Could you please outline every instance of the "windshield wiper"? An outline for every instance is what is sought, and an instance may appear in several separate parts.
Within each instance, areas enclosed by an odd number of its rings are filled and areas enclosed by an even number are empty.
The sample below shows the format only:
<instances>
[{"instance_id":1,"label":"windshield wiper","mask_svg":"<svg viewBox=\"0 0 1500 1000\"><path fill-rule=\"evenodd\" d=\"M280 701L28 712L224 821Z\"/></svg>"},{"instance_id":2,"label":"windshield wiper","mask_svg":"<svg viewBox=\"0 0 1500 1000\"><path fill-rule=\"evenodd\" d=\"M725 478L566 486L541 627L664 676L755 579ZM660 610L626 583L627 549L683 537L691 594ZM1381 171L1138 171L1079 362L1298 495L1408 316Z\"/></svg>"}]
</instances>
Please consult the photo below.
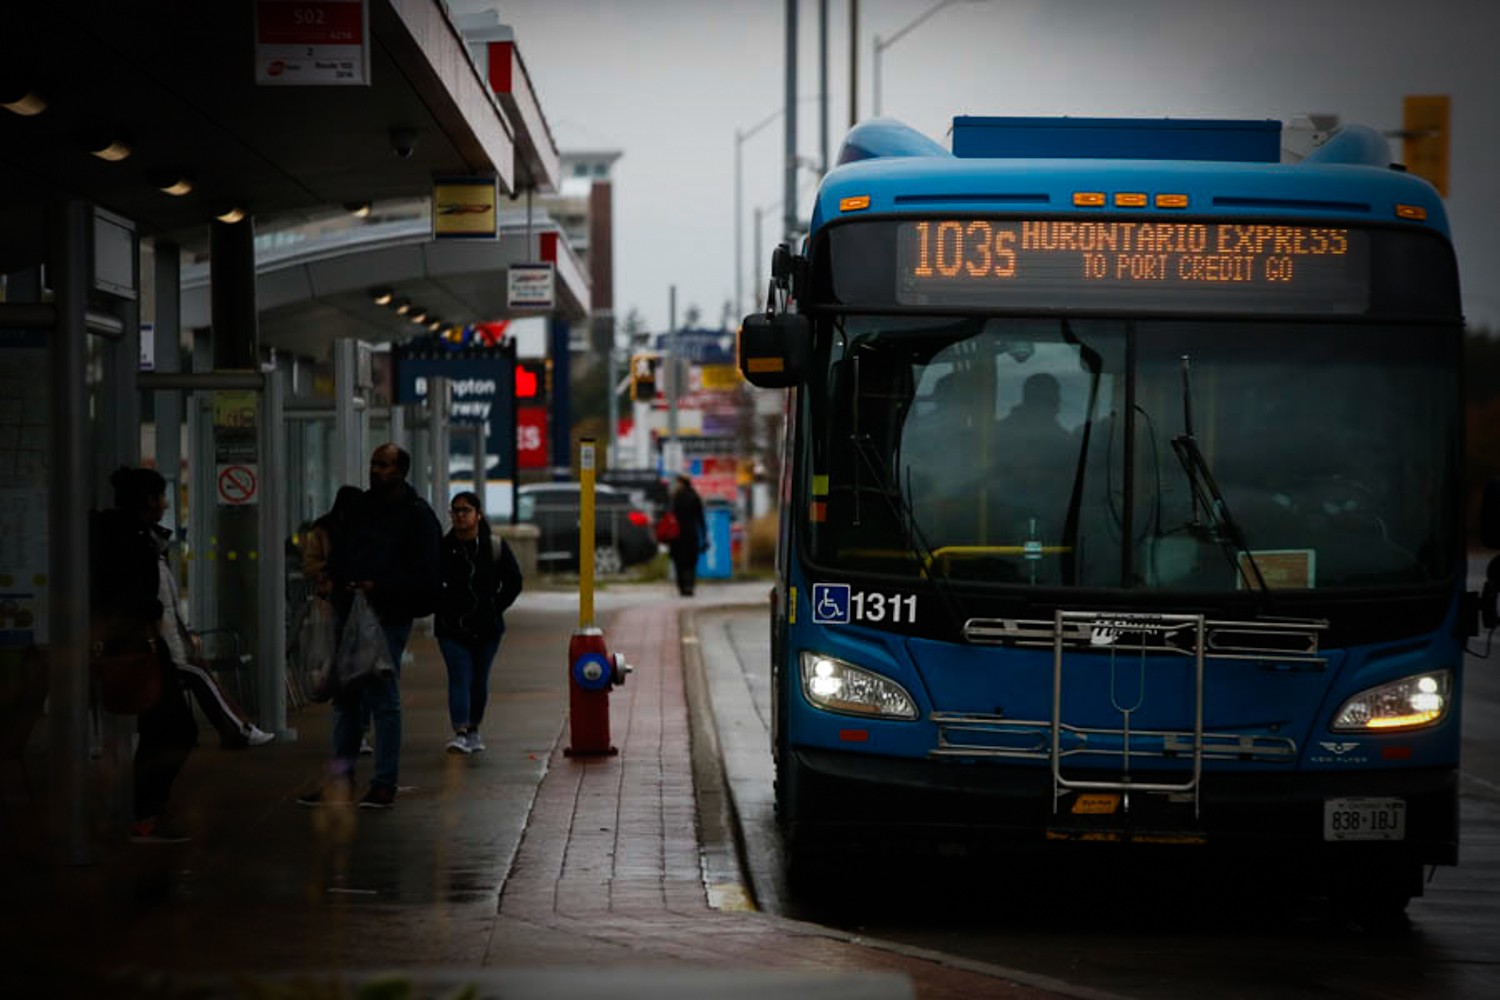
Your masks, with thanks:
<instances>
[{"instance_id":1,"label":"windshield wiper","mask_svg":"<svg viewBox=\"0 0 1500 1000\"><path fill-rule=\"evenodd\" d=\"M861 463L868 468L880 493L884 496L903 528L907 543L914 551L921 563L921 576L929 581L955 628L962 634L963 618L946 579L933 574L934 561L932 551L920 527L906 492L892 479L869 435L859 432L858 405L860 390L860 373L859 356L854 356L854 383L852 400L853 426L850 442L858 459L854 469L854 521L858 525L861 487L859 473Z\"/></svg>"},{"instance_id":2,"label":"windshield wiper","mask_svg":"<svg viewBox=\"0 0 1500 1000\"><path fill-rule=\"evenodd\" d=\"M946 577L934 574L935 561L932 550L923 533L908 499L906 490L891 481L890 475L881 468L881 460L868 436L856 433L850 437L855 453L869 469L876 481L876 486L885 497L905 530L907 543L920 560L922 577L928 580L956 629L962 634L963 619Z\"/></svg>"},{"instance_id":3,"label":"windshield wiper","mask_svg":"<svg viewBox=\"0 0 1500 1000\"><path fill-rule=\"evenodd\" d=\"M1269 589L1254 557L1242 528L1233 517L1193 433L1189 355L1181 358L1184 413L1184 433L1173 438L1172 445L1188 480L1193 500L1191 528L1202 530L1199 515L1200 508L1210 520L1209 531L1220 543L1233 568L1244 578L1247 585L1253 585L1263 593ZM1246 573L1238 555L1243 555L1251 573Z\"/></svg>"}]
</instances>

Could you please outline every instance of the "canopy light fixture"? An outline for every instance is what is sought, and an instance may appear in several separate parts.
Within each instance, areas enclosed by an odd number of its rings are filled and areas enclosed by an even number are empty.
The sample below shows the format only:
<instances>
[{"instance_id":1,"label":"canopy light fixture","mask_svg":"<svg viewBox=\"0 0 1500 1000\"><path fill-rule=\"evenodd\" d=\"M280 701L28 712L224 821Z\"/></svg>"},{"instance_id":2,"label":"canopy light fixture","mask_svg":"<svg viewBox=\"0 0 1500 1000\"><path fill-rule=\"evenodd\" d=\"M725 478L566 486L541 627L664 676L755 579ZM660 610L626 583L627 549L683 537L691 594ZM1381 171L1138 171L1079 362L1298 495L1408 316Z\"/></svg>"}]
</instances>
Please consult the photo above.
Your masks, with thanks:
<instances>
[{"instance_id":1,"label":"canopy light fixture","mask_svg":"<svg viewBox=\"0 0 1500 1000\"><path fill-rule=\"evenodd\" d=\"M419 307L415 307L409 314L408 317L413 323L422 324L426 322L427 314L425 310Z\"/></svg>"},{"instance_id":2,"label":"canopy light fixture","mask_svg":"<svg viewBox=\"0 0 1500 1000\"><path fill-rule=\"evenodd\" d=\"M226 224L234 224L242 221L245 217L245 212L240 208L236 206L232 206L219 213L214 217L219 221Z\"/></svg>"},{"instance_id":3,"label":"canopy light fixture","mask_svg":"<svg viewBox=\"0 0 1500 1000\"><path fill-rule=\"evenodd\" d=\"M131 155L131 148L123 141L114 137L100 141L96 141L89 144L89 152L94 156L106 161L113 162L122 161Z\"/></svg>"},{"instance_id":4,"label":"canopy light fixture","mask_svg":"<svg viewBox=\"0 0 1500 1000\"><path fill-rule=\"evenodd\" d=\"M442 321L438 319L435 319L428 323L428 328L431 332L436 333L440 331L443 327Z\"/></svg>"},{"instance_id":5,"label":"canopy light fixture","mask_svg":"<svg viewBox=\"0 0 1500 1000\"><path fill-rule=\"evenodd\" d=\"M369 216L371 212L372 206L370 200L347 202L343 205L349 213L359 218L365 218Z\"/></svg>"},{"instance_id":6,"label":"canopy light fixture","mask_svg":"<svg viewBox=\"0 0 1500 1000\"><path fill-rule=\"evenodd\" d=\"M0 105L17 115L26 116L33 116L42 113L47 107L47 102L39 95L34 92L17 88L6 88L0 95Z\"/></svg>"},{"instance_id":7,"label":"canopy light fixture","mask_svg":"<svg viewBox=\"0 0 1500 1000\"><path fill-rule=\"evenodd\" d=\"M184 196L193 190L193 183L187 178L181 175L168 174L160 176L154 183L161 191L169 195L176 197Z\"/></svg>"},{"instance_id":8,"label":"canopy light fixture","mask_svg":"<svg viewBox=\"0 0 1500 1000\"><path fill-rule=\"evenodd\" d=\"M371 290L371 297L375 304L382 306L386 306L391 304L394 298L393 291L388 288L377 288Z\"/></svg>"},{"instance_id":9,"label":"canopy light fixture","mask_svg":"<svg viewBox=\"0 0 1500 1000\"><path fill-rule=\"evenodd\" d=\"M409 299L402 299L395 302L395 312L399 315L406 315L412 309L412 305Z\"/></svg>"}]
</instances>

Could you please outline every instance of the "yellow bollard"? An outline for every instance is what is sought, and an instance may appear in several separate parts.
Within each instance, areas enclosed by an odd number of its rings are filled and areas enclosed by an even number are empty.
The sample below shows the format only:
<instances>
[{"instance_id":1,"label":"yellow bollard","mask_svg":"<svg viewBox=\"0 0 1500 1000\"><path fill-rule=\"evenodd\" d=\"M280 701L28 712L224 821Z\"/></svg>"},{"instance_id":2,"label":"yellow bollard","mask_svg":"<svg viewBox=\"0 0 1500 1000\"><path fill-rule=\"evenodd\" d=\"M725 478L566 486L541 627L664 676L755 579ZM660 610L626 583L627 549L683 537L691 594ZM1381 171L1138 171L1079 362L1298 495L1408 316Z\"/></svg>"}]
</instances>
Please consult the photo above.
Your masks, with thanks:
<instances>
[{"instance_id":1,"label":"yellow bollard","mask_svg":"<svg viewBox=\"0 0 1500 1000\"><path fill-rule=\"evenodd\" d=\"M579 555L580 597L579 626L582 630L593 626L594 604L595 500L595 460L594 439L585 437L580 443L580 526Z\"/></svg>"}]
</instances>

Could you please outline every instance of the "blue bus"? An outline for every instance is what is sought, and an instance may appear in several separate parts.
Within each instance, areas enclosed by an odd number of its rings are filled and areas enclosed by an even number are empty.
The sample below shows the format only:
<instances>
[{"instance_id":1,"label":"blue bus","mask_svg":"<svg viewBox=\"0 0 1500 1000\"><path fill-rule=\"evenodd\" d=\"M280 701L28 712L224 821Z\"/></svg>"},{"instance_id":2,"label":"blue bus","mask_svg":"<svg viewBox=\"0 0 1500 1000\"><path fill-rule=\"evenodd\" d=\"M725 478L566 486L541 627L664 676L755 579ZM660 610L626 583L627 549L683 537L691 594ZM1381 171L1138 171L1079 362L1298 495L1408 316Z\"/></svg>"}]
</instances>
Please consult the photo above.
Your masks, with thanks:
<instances>
[{"instance_id":1,"label":"blue bus","mask_svg":"<svg viewBox=\"0 0 1500 1000\"><path fill-rule=\"evenodd\" d=\"M971 838L986 845L1085 842L1252 857L1320 877L1330 896L1398 915L1432 866L1457 863L1461 677L1466 638L1495 619L1493 594L1466 593L1459 284L1442 201L1431 185L1391 166L1384 137L1347 126L1297 162L1283 162L1280 122L956 117L951 151L891 119L854 127L821 185L803 250L776 249L766 309L744 319L738 364L752 385L787 389L772 633L776 806L792 871L853 843L908 835Z\"/></svg>"}]
</instances>

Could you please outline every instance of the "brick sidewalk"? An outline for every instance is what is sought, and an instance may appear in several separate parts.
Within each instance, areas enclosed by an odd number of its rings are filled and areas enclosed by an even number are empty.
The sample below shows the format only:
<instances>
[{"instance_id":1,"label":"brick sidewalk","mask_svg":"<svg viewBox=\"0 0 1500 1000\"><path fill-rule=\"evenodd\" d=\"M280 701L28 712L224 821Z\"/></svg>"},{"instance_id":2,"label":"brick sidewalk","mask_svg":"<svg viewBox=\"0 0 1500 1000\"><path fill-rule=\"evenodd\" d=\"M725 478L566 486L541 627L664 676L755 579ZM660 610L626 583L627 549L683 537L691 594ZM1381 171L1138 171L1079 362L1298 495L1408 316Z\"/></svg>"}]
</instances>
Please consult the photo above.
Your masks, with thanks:
<instances>
[{"instance_id":1,"label":"brick sidewalk","mask_svg":"<svg viewBox=\"0 0 1500 1000\"><path fill-rule=\"evenodd\" d=\"M584 965L686 963L699 966L748 969L886 972L909 977L917 996L929 1000L1004 995L1017 998L1085 995L1059 984L1027 985L996 970L851 937L828 929L750 912L710 908L694 829L697 814L684 664L678 629L679 605L659 603L621 612L607 630L611 651L624 653L636 669L611 701L611 721L620 756L574 759L554 752L503 895L487 961L505 966L564 960Z\"/></svg>"},{"instance_id":2,"label":"brick sidewalk","mask_svg":"<svg viewBox=\"0 0 1500 1000\"><path fill-rule=\"evenodd\" d=\"M239 753L219 751L206 731L173 796L195 840L179 847L112 845L92 867L59 871L7 856L0 909L0 958L13 988L97 987L99 974L126 965L202 978L239 970L262 976L311 975L355 980L387 968L441 983L475 982L486 996L608 996L613 983L634 983L641 997L734 996L735 984L760 983L761 995L955 998L1089 996L1058 983L863 939L814 925L709 904L737 901L731 832L713 807L726 795L695 645L685 660L679 618L685 611L764 601L764 586L703 587L692 602L679 601L666 587L612 588L599 605L611 652L623 652L636 671L610 695L612 737L618 757L569 758L565 650L577 614L566 593L530 591L515 610L493 679L487 753L465 758L442 753L448 733L445 672L432 638L415 637L403 679L402 790L395 810L304 809L292 800L322 773L329 750L329 711L316 705L292 717L301 738Z\"/></svg>"}]
</instances>

